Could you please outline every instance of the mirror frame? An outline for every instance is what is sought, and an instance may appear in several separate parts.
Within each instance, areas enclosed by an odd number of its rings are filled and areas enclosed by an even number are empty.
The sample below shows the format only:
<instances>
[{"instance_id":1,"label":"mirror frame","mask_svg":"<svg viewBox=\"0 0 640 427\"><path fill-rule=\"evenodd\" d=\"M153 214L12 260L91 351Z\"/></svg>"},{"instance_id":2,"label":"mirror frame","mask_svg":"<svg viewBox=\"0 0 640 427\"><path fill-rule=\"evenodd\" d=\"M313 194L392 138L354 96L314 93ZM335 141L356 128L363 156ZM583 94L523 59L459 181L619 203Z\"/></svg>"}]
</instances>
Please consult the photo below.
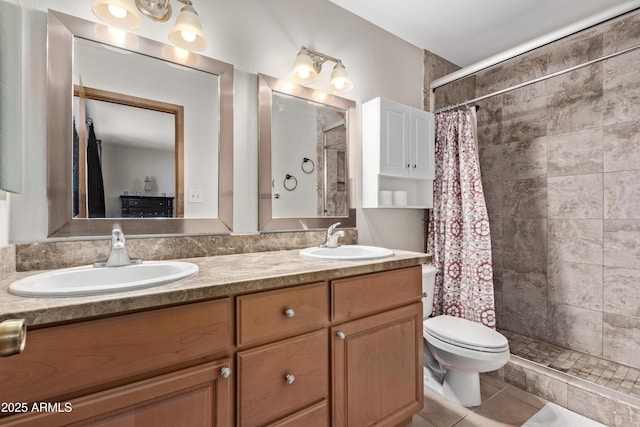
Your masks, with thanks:
<instances>
[{"instance_id":1,"label":"mirror frame","mask_svg":"<svg viewBox=\"0 0 640 427\"><path fill-rule=\"evenodd\" d=\"M109 236L115 222L119 223L128 235L166 235L231 234L233 222L233 89L234 67L230 64L190 52L182 58L177 56L178 48L125 32L121 40L115 41L110 35L108 26L88 21L49 9L48 14L47 47L47 168L48 237ZM153 57L187 67L217 75L219 87L218 184L218 218L102 218L98 219L72 218L71 162L72 135L73 61L73 40L75 36Z\"/></svg>"},{"instance_id":2,"label":"mirror frame","mask_svg":"<svg viewBox=\"0 0 640 427\"><path fill-rule=\"evenodd\" d=\"M324 229L339 221L342 228L349 228L356 227L356 212L352 198L353 169L350 163L352 145L355 140L355 118L356 102L320 91L298 85L294 83L258 73L258 92L259 150L258 162L259 182L259 232L304 230L311 229ZM292 218L272 217L272 161L271 157L272 137L272 119L273 91L337 108L345 111L345 123L347 130L347 149L346 153L347 175L347 186L348 216L339 216Z\"/></svg>"}]
</instances>

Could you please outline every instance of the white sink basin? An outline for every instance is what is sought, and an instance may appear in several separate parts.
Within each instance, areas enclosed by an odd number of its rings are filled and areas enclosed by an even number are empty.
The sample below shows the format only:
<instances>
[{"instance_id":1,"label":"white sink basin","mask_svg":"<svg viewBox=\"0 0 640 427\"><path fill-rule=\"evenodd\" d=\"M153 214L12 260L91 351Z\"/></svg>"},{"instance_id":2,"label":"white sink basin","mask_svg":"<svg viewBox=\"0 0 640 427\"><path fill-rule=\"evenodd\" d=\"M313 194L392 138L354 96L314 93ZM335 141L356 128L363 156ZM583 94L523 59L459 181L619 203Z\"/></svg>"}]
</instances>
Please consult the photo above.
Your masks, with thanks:
<instances>
[{"instance_id":1,"label":"white sink basin","mask_svg":"<svg viewBox=\"0 0 640 427\"><path fill-rule=\"evenodd\" d=\"M311 258L333 260L366 260L386 258L394 255L393 251L385 248L371 246L357 245L343 245L336 248L312 247L301 250L300 255Z\"/></svg>"},{"instance_id":2,"label":"white sink basin","mask_svg":"<svg viewBox=\"0 0 640 427\"><path fill-rule=\"evenodd\" d=\"M122 292L135 290L163 285L196 275L200 268L195 264L186 262L166 261L150 261L121 267L101 267L85 266L52 271L30 276L12 283L9 287L9 293L25 297L70 297Z\"/></svg>"}]
</instances>

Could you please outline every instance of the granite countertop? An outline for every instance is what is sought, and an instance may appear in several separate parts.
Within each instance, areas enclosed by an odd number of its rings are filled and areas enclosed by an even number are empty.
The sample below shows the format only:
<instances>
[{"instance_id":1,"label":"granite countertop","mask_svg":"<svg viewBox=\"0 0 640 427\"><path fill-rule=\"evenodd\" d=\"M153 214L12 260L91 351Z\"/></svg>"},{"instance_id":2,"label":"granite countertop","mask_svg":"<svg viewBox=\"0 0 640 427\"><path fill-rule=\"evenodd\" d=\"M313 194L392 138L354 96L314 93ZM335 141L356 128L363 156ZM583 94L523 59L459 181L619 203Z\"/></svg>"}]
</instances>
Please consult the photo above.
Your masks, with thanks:
<instances>
[{"instance_id":1,"label":"granite countertop","mask_svg":"<svg viewBox=\"0 0 640 427\"><path fill-rule=\"evenodd\" d=\"M12 318L24 318L28 326L32 326L76 320L168 305L290 286L418 265L430 261L430 255L421 253L395 250L393 257L378 260L350 261L316 260L299 256L299 250L277 251L181 259L198 265L200 270L197 276L170 284L142 290L83 297L61 298L28 298L15 296L8 293L9 283L38 272L15 273L0 282L0 321Z\"/></svg>"}]
</instances>

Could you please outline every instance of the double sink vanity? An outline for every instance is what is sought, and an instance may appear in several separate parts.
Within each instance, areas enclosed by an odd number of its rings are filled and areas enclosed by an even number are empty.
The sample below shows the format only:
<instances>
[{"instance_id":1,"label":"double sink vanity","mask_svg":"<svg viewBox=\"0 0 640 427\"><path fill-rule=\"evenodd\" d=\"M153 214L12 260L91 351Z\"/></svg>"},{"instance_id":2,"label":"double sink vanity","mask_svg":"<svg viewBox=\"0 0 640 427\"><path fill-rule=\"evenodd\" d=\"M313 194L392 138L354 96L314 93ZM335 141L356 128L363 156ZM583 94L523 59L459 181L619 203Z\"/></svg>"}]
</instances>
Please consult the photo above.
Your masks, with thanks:
<instances>
[{"instance_id":1,"label":"double sink vanity","mask_svg":"<svg viewBox=\"0 0 640 427\"><path fill-rule=\"evenodd\" d=\"M339 246L339 257L363 257L363 253L375 259L321 259L327 252L311 249L318 257L303 256L299 249L186 259L179 261L197 265L199 272L195 276L159 286L125 292L62 298L51 297L29 298L7 294L10 283L34 276L30 273L18 273L0 283L4 296L0 301L0 321L23 317L29 327L24 352L0 360L0 402L11 403L0 416L0 425L57 425L98 423L104 425L170 425L259 426L326 426L403 425L422 407L422 345L421 264L429 259L425 254L393 250L376 259L367 247Z\"/></svg>"}]
</instances>

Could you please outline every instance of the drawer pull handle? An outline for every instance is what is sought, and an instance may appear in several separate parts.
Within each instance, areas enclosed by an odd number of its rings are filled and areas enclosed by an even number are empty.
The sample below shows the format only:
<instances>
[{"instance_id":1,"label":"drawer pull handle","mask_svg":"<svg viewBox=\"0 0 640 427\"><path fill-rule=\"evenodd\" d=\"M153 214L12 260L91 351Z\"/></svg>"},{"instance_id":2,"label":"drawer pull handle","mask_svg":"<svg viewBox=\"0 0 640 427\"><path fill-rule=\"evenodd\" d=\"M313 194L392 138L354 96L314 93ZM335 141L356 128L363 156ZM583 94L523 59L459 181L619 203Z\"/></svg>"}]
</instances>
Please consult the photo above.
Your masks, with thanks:
<instances>
[{"instance_id":1,"label":"drawer pull handle","mask_svg":"<svg viewBox=\"0 0 640 427\"><path fill-rule=\"evenodd\" d=\"M288 374L285 376L285 380L288 385L292 385L295 381L296 378L295 377L293 374Z\"/></svg>"},{"instance_id":2,"label":"drawer pull handle","mask_svg":"<svg viewBox=\"0 0 640 427\"><path fill-rule=\"evenodd\" d=\"M231 369L227 367L223 367L220 372L220 374L221 378L226 379L228 379L230 376L232 372Z\"/></svg>"},{"instance_id":3,"label":"drawer pull handle","mask_svg":"<svg viewBox=\"0 0 640 427\"><path fill-rule=\"evenodd\" d=\"M343 331L338 331L336 335L339 338L337 339L343 340L347 337L346 336Z\"/></svg>"},{"instance_id":4,"label":"drawer pull handle","mask_svg":"<svg viewBox=\"0 0 640 427\"><path fill-rule=\"evenodd\" d=\"M295 314L295 311L293 309L289 308L284 311L284 315L288 318L293 318Z\"/></svg>"}]
</instances>

